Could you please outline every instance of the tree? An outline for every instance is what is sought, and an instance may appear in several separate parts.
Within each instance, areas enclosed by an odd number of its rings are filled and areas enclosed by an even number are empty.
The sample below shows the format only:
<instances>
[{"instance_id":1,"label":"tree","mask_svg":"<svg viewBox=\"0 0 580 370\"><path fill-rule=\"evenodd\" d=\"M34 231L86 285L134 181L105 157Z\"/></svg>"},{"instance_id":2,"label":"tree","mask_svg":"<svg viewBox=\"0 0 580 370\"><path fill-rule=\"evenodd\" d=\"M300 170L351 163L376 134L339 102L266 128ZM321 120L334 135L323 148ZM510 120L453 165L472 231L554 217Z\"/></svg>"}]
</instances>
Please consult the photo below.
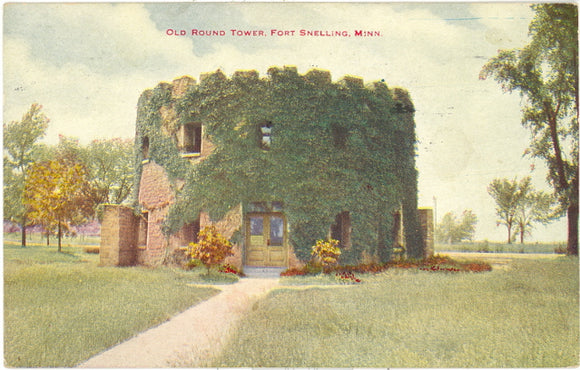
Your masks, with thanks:
<instances>
[{"instance_id":1,"label":"tree","mask_svg":"<svg viewBox=\"0 0 580 370\"><path fill-rule=\"evenodd\" d=\"M524 242L525 235L531 235L531 230L533 227L533 223L538 222L545 225L551 222L560 216L558 210L555 206L556 200L553 194L549 194L542 191L535 191L531 184L527 189L526 193L522 195L521 200L515 215L516 229L516 233L520 233L520 243L523 244Z\"/></svg>"},{"instance_id":2,"label":"tree","mask_svg":"<svg viewBox=\"0 0 580 370\"><path fill-rule=\"evenodd\" d=\"M85 191L85 195L94 206L93 214L97 214L97 206L105 203L120 204L129 196L132 188L134 168L133 160L134 154L134 145L132 140L115 139L105 140L94 140L87 146L81 146L76 138L61 136L55 155L58 159L67 163L78 163L85 167L88 181Z\"/></svg>"},{"instance_id":3,"label":"tree","mask_svg":"<svg viewBox=\"0 0 580 370\"><path fill-rule=\"evenodd\" d=\"M213 226L208 226L201 230L198 235L198 243L192 243L189 245L190 249L190 254L192 258L200 260L207 267L207 275L209 276L211 267L221 263L225 260L226 257L233 255L232 248L232 243L218 233L216 227L212 225Z\"/></svg>"},{"instance_id":4,"label":"tree","mask_svg":"<svg viewBox=\"0 0 580 370\"><path fill-rule=\"evenodd\" d=\"M567 211L568 223L568 241L567 250L569 255L578 255L578 34L577 25L578 17L576 4L539 4L531 6L536 14L529 27L531 42L522 49L503 50L485 64L480 75L481 80L492 77L501 84L505 92L518 91L524 99L522 123L532 134L528 155L545 160L549 170L548 179L559 199L560 204Z\"/></svg>"},{"instance_id":5,"label":"tree","mask_svg":"<svg viewBox=\"0 0 580 370\"><path fill-rule=\"evenodd\" d=\"M30 209L30 218L45 227L47 231L56 229L58 238L58 251L61 252L61 244L63 229L67 229L71 225L81 223L91 213L92 205L87 203L87 198L84 193L87 182L87 172L80 163L68 163L57 160L51 160L34 164L28 169L25 187L25 203Z\"/></svg>"},{"instance_id":6,"label":"tree","mask_svg":"<svg viewBox=\"0 0 580 370\"><path fill-rule=\"evenodd\" d=\"M522 193L521 189L528 186L531 180L528 176L519 183L515 177L513 181L506 179L495 178L489 185L487 190L490 195L496 201L496 213L499 218L497 222L498 226L502 224L506 226L508 235L506 243L511 244L512 240L512 230L516 224L516 214L522 197Z\"/></svg>"},{"instance_id":7,"label":"tree","mask_svg":"<svg viewBox=\"0 0 580 370\"><path fill-rule=\"evenodd\" d=\"M488 192L496 202L496 213L499 218L498 225L502 224L506 226L508 233L508 245L512 242L514 233L519 233L521 243L524 243L524 235L531 233L532 223L537 222L547 224L559 216L558 210L553 207L555 198L551 195L547 194L542 191L536 191L531 182L531 178L528 176L519 181L515 177L512 181L505 178L497 178L492 181L488 187Z\"/></svg>"},{"instance_id":8,"label":"tree","mask_svg":"<svg viewBox=\"0 0 580 370\"><path fill-rule=\"evenodd\" d=\"M133 140L126 140L116 138L108 140L94 140L84 149L81 155L84 162L87 166L93 185L103 197L98 204L105 203L119 204L127 199L131 192L134 174L134 145Z\"/></svg>"},{"instance_id":9,"label":"tree","mask_svg":"<svg viewBox=\"0 0 580 370\"><path fill-rule=\"evenodd\" d=\"M453 212L449 212L444 215L441 223L437 225L436 232L436 239L440 242L451 244L460 242L464 240L471 240L475 232L475 226L477 222L477 216L470 210L465 210L462 215L459 221Z\"/></svg>"},{"instance_id":10,"label":"tree","mask_svg":"<svg viewBox=\"0 0 580 370\"><path fill-rule=\"evenodd\" d=\"M461 220L458 226L457 234L457 238L459 242L465 240L471 241L475 233L475 226L477 223L477 216L470 210L465 210L462 214Z\"/></svg>"},{"instance_id":11,"label":"tree","mask_svg":"<svg viewBox=\"0 0 580 370\"><path fill-rule=\"evenodd\" d=\"M13 121L8 124L3 124L4 146L4 161L3 165L4 175L4 218L20 224L22 231L22 246L26 246L26 227L28 224L28 211L24 204L24 189L27 171L30 165L34 162L35 152L38 146L37 141L45 135L49 120L41 111L42 106L36 103L31 105L30 109L25 113L20 121Z\"/></svg>"}]
</instances>

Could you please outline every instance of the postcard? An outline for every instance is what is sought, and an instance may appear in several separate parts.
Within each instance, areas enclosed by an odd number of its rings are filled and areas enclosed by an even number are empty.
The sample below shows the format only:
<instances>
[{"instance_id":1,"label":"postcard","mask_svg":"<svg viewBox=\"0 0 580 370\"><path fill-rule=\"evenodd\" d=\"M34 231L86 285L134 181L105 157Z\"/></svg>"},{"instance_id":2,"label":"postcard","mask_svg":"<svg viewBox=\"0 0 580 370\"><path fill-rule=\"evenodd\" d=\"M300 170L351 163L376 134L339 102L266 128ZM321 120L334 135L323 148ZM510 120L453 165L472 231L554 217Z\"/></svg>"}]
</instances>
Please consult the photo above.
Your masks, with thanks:
<instances>
[{"instance_id":1,"label":"postcard","mask_svg":"<svg viewBox=\"0 0 580 370\"><path fill-rule=\"evenodd\" d=\"M13 3L4 4L3 52L4 244L4 366L13 367L151 368L156 367L551 367L578 366L578 70L577 9L576 4L504 2L335 2Z\"/></svg>"}]
</instances>

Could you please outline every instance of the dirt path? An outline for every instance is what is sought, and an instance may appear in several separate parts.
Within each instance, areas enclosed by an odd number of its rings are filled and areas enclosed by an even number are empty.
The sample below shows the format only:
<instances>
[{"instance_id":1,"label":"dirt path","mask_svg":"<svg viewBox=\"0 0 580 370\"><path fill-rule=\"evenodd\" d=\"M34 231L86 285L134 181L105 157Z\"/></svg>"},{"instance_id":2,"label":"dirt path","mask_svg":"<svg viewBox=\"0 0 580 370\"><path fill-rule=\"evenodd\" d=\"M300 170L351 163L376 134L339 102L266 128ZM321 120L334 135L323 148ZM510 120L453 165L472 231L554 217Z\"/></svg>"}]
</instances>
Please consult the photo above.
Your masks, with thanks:
<instances>
[{"instance_id":1,"label":"dirt path","mask_svg":"<svg viewBox=\"0 0 580 370\"><path fill-rule=\"evenodd\" d=\"M215 286L223 290L222 292L206 301L192 307L162 324L144 332L90 359L78 366L84 368L147 368L170 367L197 367L205 365L209 359L218 354L229 336L244 313L251 309L253 303L266 294L278 284L278 279L268 278L247 278L231 285Z\"/></svg>"}]
</instances>

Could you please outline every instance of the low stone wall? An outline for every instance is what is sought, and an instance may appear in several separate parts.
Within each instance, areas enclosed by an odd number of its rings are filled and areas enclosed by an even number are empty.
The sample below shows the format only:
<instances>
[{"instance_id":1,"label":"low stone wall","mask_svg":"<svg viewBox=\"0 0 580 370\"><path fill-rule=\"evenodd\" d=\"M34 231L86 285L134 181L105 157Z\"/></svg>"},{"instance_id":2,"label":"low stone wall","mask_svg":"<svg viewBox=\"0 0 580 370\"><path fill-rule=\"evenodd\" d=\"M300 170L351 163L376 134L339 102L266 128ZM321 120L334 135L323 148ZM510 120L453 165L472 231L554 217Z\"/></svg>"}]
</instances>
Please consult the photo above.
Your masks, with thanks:
<instances>
[{"instance_id":1,"label":"low stone wall","mask_svg":"<svg viewBox=\"0 0 580 370\"><path fill-rule=\"evenodd\" d=\"M139 220L135 217L131 208L119 205L105 205L103 220L101 228L100 261L100 266L127 266L136 264L136 255L138 224Z\"/></svg>"}]
</instances>

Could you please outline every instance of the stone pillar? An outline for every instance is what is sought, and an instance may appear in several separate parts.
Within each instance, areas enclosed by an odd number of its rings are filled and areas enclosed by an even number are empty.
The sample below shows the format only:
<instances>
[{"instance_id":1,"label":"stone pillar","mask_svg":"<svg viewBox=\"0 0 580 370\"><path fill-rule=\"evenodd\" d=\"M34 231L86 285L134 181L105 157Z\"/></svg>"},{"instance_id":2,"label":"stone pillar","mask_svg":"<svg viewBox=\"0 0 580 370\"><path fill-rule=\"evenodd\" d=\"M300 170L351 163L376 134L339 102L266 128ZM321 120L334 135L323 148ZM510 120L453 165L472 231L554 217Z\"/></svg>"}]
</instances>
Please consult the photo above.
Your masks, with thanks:
<instances>
[{"instance_id":1,"label":"stone pillar","mask_svg":"<svg viewBox=\"0 0 580 370\"><path fill-rule=\"evenodd\" d=\"M419 221L423 236L424 249L424 257L427 258L433 256L434 252L434 230L433 209L429 208L420 208L418 211Z\"/></svg>"},{"instance_id":2,"label":"stone pillar","mask_svg":"<svg viewBox=\"0 0 580 370\"><path fill-rule=\"evenodd\" d=\"M101 230L100 257L100 266L123 266L134 265L136 261L137 235L138 227L138 220L134 215L132 209L128 207L119 205L105 205L102 225Z\"/></svg>"}]
</instances>

